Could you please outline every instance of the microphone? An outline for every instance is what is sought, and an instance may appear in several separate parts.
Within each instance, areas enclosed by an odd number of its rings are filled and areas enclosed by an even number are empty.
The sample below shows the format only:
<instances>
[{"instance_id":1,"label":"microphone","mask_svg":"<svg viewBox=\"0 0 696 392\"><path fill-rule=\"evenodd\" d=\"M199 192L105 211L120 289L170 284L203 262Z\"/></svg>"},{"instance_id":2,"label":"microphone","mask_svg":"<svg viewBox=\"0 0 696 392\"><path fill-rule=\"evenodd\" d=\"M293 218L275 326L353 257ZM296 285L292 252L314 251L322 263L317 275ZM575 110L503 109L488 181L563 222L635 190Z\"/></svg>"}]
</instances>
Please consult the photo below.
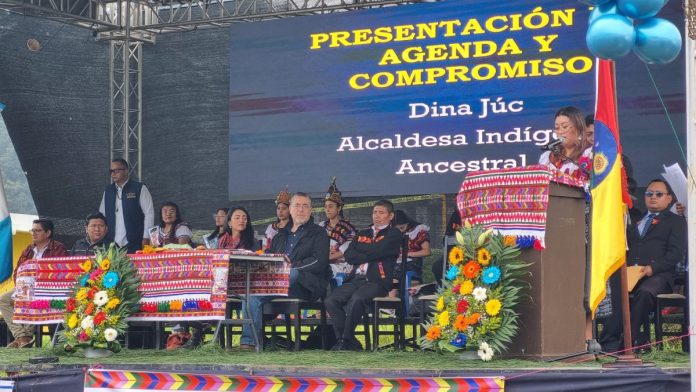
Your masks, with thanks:
<instances>
[{"instance_id":1,"label":"microphone","mask_svg":"<svg viewBox=\"0 0 696 392\"><path fill-rule=\"evenodd\" d=\"M541 150L544 151L553 151L566 140L565 139L562 135L558 139L548 143L548 144L541 146Z\"/></svg>"}]
</instances>

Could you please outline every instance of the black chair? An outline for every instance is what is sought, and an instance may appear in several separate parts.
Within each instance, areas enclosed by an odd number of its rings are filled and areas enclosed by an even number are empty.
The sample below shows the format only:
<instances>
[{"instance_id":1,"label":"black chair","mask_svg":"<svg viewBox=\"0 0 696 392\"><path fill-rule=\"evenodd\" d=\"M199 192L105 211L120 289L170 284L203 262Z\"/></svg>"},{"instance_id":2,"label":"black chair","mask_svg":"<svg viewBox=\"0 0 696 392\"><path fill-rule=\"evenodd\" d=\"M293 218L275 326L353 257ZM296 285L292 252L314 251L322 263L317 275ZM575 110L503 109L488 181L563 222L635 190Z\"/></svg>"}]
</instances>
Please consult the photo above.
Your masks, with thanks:
<instances>
[{"instance_id":1,"label":"black chair","mask_svg":"<svg viewBox=\"0 0 696 392\"><path fill-rule=\"evenodd\" d=\"M241 330L237 332L238 331L233 330L233 326L237 326L241 328L243 324L240 320L240 316L242 313L242 308L244 300L235 296L227 297L225 319L218 321L212 339L213 342L218 341L219 345L229 350L232 346L232 342L234 335L241 335ZM236 312L236 317L233 316Z\"/></svg>"},{"instance_id":2,"label":"black chair","mask_svg":"<svg viewBox=\"0 0 696 392\"><path fill-rule=\"evenodd\" d=\"M689 353L689 346L688 325L689 321L688 304L686 296L678 292L669 294L659 294L657 297L656 307L654 315L654 319L655 337L658 347L662 348L662 341L665 336L682 336L682 350ZM675 278L675 287L683 287L684 293L688 293L688 283L687 274L685 273ZM679 308L678 312L665 315L661 313L667 308ZM672 328L665 330L665 325L675 325L679 327L678 332Z\"/></svg>"},{"instance_id":3,"label":"black chair","mask_svg":"<svg viewBox=\"0 0 696 392\"><path fill-rule=\"evenodd\" d=\"M399 283L398 293L397 297L380 297L374 298L371 321L372 321L372 331L373 351L380 349L379 341L380 335L393 335L394 339L393 347L398 350L402 348L405 342L405 321L408 310L408 294L406 290L407 285L406 280L407 279L406 262L408 254L408 237L403 235L402 242L402 265ZM394 316L381 317L381 311L382 310L393 310ZM385 325L392 326L393 330L382 332L379 327Z\"/></svg>"},{"instance_id":4,"label":"black chair","mask_svg":"<svg viewBox=\"0 0 696 392\"><path fill-rule=\"evenodd\" d=\"M320 328L321 334L321 347L325 350L329 349L327 332L329 332L326 309L322 300L311 302L293 298L276 298L264 304L263 315L263 330L265 331L266 324L271 326L271 344L275 346L277 339L277 326L285 324L285 337L288 343L293 342L293 351L300 351L303 334L308 336L311 332L302 332L302 326L316 326ZM318 323L316 319L303 318L302 315L308 311L316 311L319 315ZM284 319L281 320L274 317L279 314L284 315ZM269 315L273 317L267 324L265 321Z\"/></svg>"}]
</instances>

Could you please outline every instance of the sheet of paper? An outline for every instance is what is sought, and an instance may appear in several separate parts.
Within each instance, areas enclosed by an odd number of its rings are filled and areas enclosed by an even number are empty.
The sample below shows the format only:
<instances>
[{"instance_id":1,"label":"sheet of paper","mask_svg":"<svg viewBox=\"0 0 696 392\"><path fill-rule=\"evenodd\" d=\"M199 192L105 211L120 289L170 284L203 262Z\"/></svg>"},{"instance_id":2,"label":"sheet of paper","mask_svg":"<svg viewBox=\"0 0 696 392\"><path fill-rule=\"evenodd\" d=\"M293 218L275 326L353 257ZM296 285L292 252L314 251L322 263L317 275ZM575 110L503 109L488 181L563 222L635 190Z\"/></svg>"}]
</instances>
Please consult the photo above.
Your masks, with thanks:
<instances>
[{"instance_id":1,"label":"sheet of paper","mask_svg":"<svg viewBox=\"0 0 696 392\"><path fill-rule=\"evenodd\" d=\"M641 273L642 266L627 266L627 282L628 292L630 293L639 281L643 276Z\"/></svg>"},{"instance_id":2,"label":"sheet of paper","mask_svg":"<svg viewBox=\"0 0 696 392\"><path fill-rule=\"evenodd\" d=\"M675 202L677 201L684 205L685 209L684 215L688 217L687 192L687 179L679 164L680 163L675 163L670 166L663 165L664 172L660 174L670 185L674 193ZM676 213L676 207L672 205L671 211Z\"/></svg>"}]
</instances>

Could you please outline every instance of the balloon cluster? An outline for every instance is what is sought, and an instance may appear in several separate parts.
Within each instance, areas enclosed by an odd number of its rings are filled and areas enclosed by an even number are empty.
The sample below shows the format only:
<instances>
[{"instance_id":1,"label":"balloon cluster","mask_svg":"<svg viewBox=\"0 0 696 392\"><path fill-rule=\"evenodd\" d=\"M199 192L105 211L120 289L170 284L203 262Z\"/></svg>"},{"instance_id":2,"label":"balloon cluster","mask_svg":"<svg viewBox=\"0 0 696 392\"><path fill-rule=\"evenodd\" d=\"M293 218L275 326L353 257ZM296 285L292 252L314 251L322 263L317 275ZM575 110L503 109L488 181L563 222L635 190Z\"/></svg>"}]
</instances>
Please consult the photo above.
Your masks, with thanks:
<instances>
[{"instance_id":1,"label":"balloon cluster","mask_svg":"<svg viewBox=\"0 0 696 392\"><path fill-rule=\"evenodd\" d=\"M589 50L596 57L615 60L626 55L632 50L644 62L650 64L665 64L674 60L680 53L682 42L681 34L676 26L668 20L655 17L658 13L669 0L580 0L584 3L595 6L589 17L589 25L586 37L586 42Z\"/></svg>"}]
</instances>

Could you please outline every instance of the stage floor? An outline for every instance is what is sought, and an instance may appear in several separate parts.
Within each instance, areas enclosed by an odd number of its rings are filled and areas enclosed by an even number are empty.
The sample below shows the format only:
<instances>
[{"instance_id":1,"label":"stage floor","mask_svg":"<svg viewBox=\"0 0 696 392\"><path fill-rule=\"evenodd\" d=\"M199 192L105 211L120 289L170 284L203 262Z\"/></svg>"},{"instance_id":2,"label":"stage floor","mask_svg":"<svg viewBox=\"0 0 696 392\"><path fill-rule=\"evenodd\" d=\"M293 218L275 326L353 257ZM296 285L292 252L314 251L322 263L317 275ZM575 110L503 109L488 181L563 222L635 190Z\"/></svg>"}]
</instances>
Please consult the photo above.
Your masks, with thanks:
<instances>
[{"instance_id":1,"label":"stage floor","mask_svg":"<svg viewBox=\"0 0 696 392\"><path fill-rule=\"evenodd\" d=\"M379 388L375 390L409 390L428 391L422 387L415 388L419 380L430 380L439 391L460 390L455 381L503 377L506 391L682 391L688 391L690 380L688 354L676 352L655 352L642 356L654 362L655 366L639 368L607 369L594 360L572 363L553 363L508 359L500 359L485 363L477 360L460 361L458 354L439 354L432 352L396 352L382 351L374 353L332 352L309 350L297 353L282 351L255 353L223 350L213 347L205 347L197 350L171 352L150 350L126 350L110 357L90 360L80 355L60 355L58 364L28 364L29 357L53 355L50 349L0 349L0 370L12 374L19 372L19 376L14 377L21 390L46 391L81 391L85 381L85 370L90 369L111 369L128 373L213 375L241 379L270 377L279 383L278 390L296 390L290 387L298 378L304 380L360 380L363 392L367 391L364 386L372 380L390 385L388 380L400 380L411 388ZM344 384L340 389L334 385L333 390L351 391ZM243 388L222 390L248 390ZM328 390L317 388L309 390Z\"/></svg>"}]
</instances>

